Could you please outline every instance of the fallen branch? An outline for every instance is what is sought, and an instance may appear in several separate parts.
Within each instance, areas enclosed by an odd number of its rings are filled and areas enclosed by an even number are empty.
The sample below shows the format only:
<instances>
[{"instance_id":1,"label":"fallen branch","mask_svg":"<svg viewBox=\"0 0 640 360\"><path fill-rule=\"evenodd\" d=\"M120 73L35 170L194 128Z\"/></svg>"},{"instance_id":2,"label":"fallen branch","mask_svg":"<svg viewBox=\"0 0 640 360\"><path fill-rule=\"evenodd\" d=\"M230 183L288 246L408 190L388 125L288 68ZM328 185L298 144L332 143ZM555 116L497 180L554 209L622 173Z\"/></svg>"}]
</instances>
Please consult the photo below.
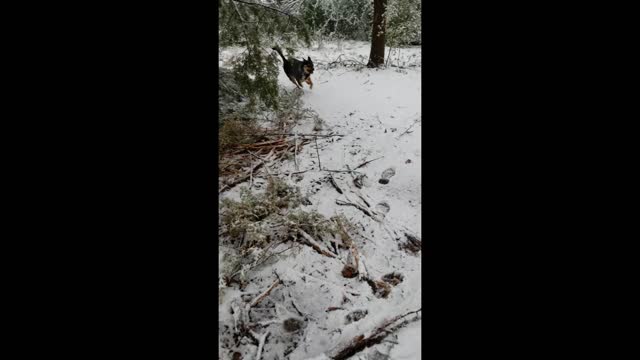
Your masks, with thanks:
<instances>
[{"instance_id":1,"label":"fallen branch","mask_svg":"<svg viewBox=\"0 0 640 360\"><path fill-rule=\"evenodd\" d=\"M317 138L314 138L314 139L316 146L317 158L318 156L319 170L321 171L322 169L320 159L318 146L317 142Z\"/></svg>"},{"instance_id":2,"label":"fallen branch","mask_svg":"<svg viewBox=\"0 0 640 360\"><path fill-rule=\"evenodd\" d=\"M289 172L277 173L271 174L275 176L278 175L282 175L286 176L290 175L304 173L312 170L314 169L307 169L307 170L291 172Z\"/></svg>"},{"instance_id":3,"label":"fallen branch","mask_svg":"<svg viewBox=\"0 0 640 360\"><path fill-rule=\"evenodd\" d=\"M251 151L247 150L248 153L252 156L253 156L259 160L264 164L264 167L267 172L267 173L271 178L272 176L272 175L269 170L266 161L260 157L252 153Z\"/></svg>"},{"instance_id":4,"label":"fallen branch","mask_svg":"<svg viewBox=\"0 0 640 360\"><path fill-rule=\"evenodd\" d=\"M398 139L403 135L409 131L414 125L420 121L420 118L419 118L417 119L416 119L412 125L406 130L398 136Z\"/></svg>"},{"instance_id":5,"label":"fallen branch","mask_svg":"<svg viewBox=\"0 0 640 360\"><path fill-rule=\"evenodd\" d=\"M259 3L248 2L239 0L232 0L232 1L249 5L253 5L262 7L269 10L285 15L289 17L297 19L297 17L293 15L275 8L270 7Z\"/></svg>"},{"instance_id":6,"label":"fallen branch","mask_svg":"<svg viewBox=\"0 0 640 360\"><path fill-rule=\"evenodd\" d=\"M335 220L338 225L340 234L342 239L343 243L349 247L352 256L354 260L354 264L353 268L356 270L356 274L359 280L367 279L368 275L366 270L363 265L363 263L360 258L360 255L358 251L355 243L351 237L348 234L338 216ZM344 265L347 266L352 266L350 265ZM343 273L344 276L344 270Z\"/></svg>"},{"instance_id":7,"label":"fallen branch","mask_svg":"<svg viewBox=\"0 0 640 360\"><path fill-rule=\"evenodd\" d=\"M259 163L251 169L250 173L229 184L227 184L224 186L219 190L219 194L230 189L243 182L247 180L252 176L250 175L264 165L264 163Z\"/></svg>"},{"instance_id":8,"label":"fallen branch","mask_svg":"<svg viewBox=\"0 0 640 360\"><path fill-rule=\"evenodd\" d=\"M360 173L354 170L334 170L324 169L321 171L325 171L339 173Z\"/></svg>"},{"instance_id":9,"label":"fallen branch","mask_svg":"<svg viewBox=\"0 0 640 360\"><path fill-rule=\"evenodd\" d=\"M298 170L299 170L297 160L297 142L298 138L297 137L297 133L294 138L294 159L295 169Z\"/></svg>"},{"instance_id":10,"label":"fallen branch","mask_svg":"<svg viewBox=\"0 0 640 360\"><path fill-rule=\"evenodd\" d=\"M397 323L400 320L410 315L421 311L421 308L419 309L400 316L395 317L390 320L384 322L372 331L369 336L365 336L364 334L358 335L348 342L348 344L337 350L332 351L332 353L329 357L334 360L341 360L346 359L363 350L368 347L372 346L381 342L386 337L412 321L419 320L419 316L409 321L405 321Z\"/></svg>"},{"instance_id":11,"label":"fallen branch","mask_svg":"<svg viewBox=\"0 0 640 360\"><path fill-rule=\"evenodd\" d=\"M343 194L343 190L338 186L335 180L331 174L329 176L330 184L335 188L338 193Z\"/></svg>"},{"instance_id":12,"label":"fallen branch","mask_svg":"<svg viewBox=\"0 0 640 360\"><path fill-rule=\"evenodd\" d=\"M296 136L323 137L343 137L347 135L337 134L309 134L287 133L262 133L261 136ZM242 135L255 135L252 133L246 133Z\"/></svg>"},{"instance_id":13,"label":"fallen branch","mask_svg":"<svg viewBox=\"0 0 640 360\"><path fill-rule=\"evenodd\" d=\"M269 294L277 285L281 283L281 281L280 280L276 280L269 288L259 295L252 301L248 304L246 310L249 310L250 308L255 306L262 301L265 297L269 295Z\"/></svg>"},{"instance_id":14,"label":"fallen branch","mask_svg":"<svg viewBox=\"0 0 640 360\"><path fill-rule=\"evenodd\" d=\"M300 235L304 238L306 244L310 245L311 247L319 253L328 257L335 258L336 258L336 255L328 251L323 249L318 242L314 239L307 233L304 230L300 229L298 231Z\"/></svg>"},{"instance_id":15,"label":"fallen branch","mask_svg":"<svg viewBox=\"0 0 640 360\"><path fill-rule=\"evenodd\" d=\"M367 161L366 161L363 163L354 168L354 170L355 170L366 165L367 164L376 160L383 158L385 156L380 156L382 157L378 157L378 158Z\"/></svg>"},{"instance_id":16,"label":"fallen branch","mask_svg":"<svg viewBox=\"0 0 640 360\"><path fill-rule=\"evenodd\" d=\"M337 310L344 310L344 308L340 307L330 307L324 312L329 312Z\"/></svg>"},{"instance_id":17,"label":"fallen branch","mask_svg":"<svg viewBox=\"0 0 640 360\"><path fill-rule=\"evenodd\" d=\"M369 210L365 208L361 205L353 202L340 200L341 199L336 199L336 204L339 205L348 206L352 206L356 208L365 214L373 219L377 222L381 221L375 216L376 214Z\"/></svg>"},{"instance_id":18,"label":"fallen branch","mask_svg":"<svg viewBox=\"0 0 640 360\"><path fill-rule=\"evenodd\" d=\"M264 345L266 341L266 337L270 334L269 333L267 330L263 335L259 336L259 343L256 356L256 360L260 360L261 355Z\"/></svg>"}]
</instances>

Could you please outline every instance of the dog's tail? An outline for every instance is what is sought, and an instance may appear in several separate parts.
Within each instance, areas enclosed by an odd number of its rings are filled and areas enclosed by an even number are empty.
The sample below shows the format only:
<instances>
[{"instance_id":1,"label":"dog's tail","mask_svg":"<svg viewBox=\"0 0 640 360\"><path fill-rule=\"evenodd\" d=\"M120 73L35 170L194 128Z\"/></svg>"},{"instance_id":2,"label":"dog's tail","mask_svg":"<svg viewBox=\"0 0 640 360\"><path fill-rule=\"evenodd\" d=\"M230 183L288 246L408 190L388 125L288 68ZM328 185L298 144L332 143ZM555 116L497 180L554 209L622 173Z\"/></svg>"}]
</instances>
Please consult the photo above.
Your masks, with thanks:
<instances>
[{"instance_id":1,"label":"dog's tail","mask_svg":"<svg viewBox=\"0 0 640 360\"><path fill-rule=\"evenodd\" d=\"M284 63L285 62L286 63L287 61L283 55L281 51L278 46L276 46L271 49L275 50L282 58Z\"/></svg>"}]
</instances>

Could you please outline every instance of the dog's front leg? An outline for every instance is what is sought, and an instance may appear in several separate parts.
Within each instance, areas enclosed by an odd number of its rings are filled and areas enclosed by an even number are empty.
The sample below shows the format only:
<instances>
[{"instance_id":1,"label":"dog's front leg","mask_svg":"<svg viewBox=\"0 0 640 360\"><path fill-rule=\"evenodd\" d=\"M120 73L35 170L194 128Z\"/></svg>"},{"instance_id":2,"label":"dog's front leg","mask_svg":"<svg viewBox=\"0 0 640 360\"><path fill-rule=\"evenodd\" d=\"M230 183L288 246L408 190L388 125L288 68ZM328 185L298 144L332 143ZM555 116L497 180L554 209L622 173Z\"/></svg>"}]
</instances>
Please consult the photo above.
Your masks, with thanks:
<instances>
[{"instance_id":1,"label":"dog's front leg","mask_svg":"<svg viewBox=\"0 0 640 360\"><path fill-rule=\"evenodd\" d=\"M290 80L296 87L297 88L302 88L298 81L292 76L288 78L290 79Z\"/></svg>"},{"instance_id":2,"label":"dog's front leg","mask_svg":"<svg viewBox=\"0 0 640 360\"><path fill-rule=\"evenodd\" d=\"M304 81L308 84L309 84L311 90L313 88L313 84L310 77L306 77L308 78Z\"/></svg>"}]
</instances>

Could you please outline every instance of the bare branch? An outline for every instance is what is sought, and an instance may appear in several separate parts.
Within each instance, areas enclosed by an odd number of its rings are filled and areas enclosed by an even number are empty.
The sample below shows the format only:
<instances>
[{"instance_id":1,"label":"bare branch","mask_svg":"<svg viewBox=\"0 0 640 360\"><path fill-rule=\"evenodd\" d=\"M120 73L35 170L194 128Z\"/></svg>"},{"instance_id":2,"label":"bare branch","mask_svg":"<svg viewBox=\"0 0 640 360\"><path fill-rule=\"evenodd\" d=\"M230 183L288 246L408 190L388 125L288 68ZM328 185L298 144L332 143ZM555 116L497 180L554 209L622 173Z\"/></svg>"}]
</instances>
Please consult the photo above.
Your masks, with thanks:
<instances>
[{"instance_id":1,"label":"bare branch","mask_svg":"<svg viewBox=\"0 0 640 360\"><path fill-rule=\"evenodd\" d=\"M366 161L363 163L359 165L355 168L353 169L355 170L366 165L367 164L376 160L383 158L385 156L380 156L382 157L378 157L378 158L367 161Z\"/></svg>"},{"instance_id":2,"label":"bare branch","mask_svg":"<svg viewBox=\"0 0 640 360\"><path fill-rule=\"evenodd\" d=\"M290 17L294 17L294 18L296 17L288 13L282 11L278 9L273 8L259 3L248 2L240 0L232 0L232 1L249 5L253 5L262 7L282 14Z\"/></svg>"},{"instance_id":3,"label":"bare branch","mask_svg":"<svg viewBox=\"0 0 640 360\"><path fill-rule=\"evenodd\" d=\"M334 258L337 256L336 255L328 251L323 249L318 242L314 239L307 233L304 230L300 229L298 231L300 235L302 235L305 240L305 242L313 248L319 253L328 257Z\"/></svg>"}]
</instances>

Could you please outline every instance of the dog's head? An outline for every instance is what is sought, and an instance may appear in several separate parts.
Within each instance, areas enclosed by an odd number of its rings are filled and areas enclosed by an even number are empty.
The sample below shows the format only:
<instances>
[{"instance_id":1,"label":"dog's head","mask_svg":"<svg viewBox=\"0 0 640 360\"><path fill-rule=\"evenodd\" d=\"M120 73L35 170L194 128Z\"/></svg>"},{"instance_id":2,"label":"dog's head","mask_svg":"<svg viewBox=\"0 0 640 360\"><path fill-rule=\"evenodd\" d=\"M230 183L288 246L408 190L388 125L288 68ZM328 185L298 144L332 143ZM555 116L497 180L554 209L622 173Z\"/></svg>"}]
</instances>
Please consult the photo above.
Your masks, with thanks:
<instances>
[{"instance_id":1,"label":"dog's head","mask_svg":"<svg viewBox=\"0 0 640 360\"><path fill-rule=\"evenodd\" d=\"M304 58L303 61L303 69L306 74L313 74L314 70L314 66L312 61L309 56L306 60Z\"/></svg>"}]
</instances>

